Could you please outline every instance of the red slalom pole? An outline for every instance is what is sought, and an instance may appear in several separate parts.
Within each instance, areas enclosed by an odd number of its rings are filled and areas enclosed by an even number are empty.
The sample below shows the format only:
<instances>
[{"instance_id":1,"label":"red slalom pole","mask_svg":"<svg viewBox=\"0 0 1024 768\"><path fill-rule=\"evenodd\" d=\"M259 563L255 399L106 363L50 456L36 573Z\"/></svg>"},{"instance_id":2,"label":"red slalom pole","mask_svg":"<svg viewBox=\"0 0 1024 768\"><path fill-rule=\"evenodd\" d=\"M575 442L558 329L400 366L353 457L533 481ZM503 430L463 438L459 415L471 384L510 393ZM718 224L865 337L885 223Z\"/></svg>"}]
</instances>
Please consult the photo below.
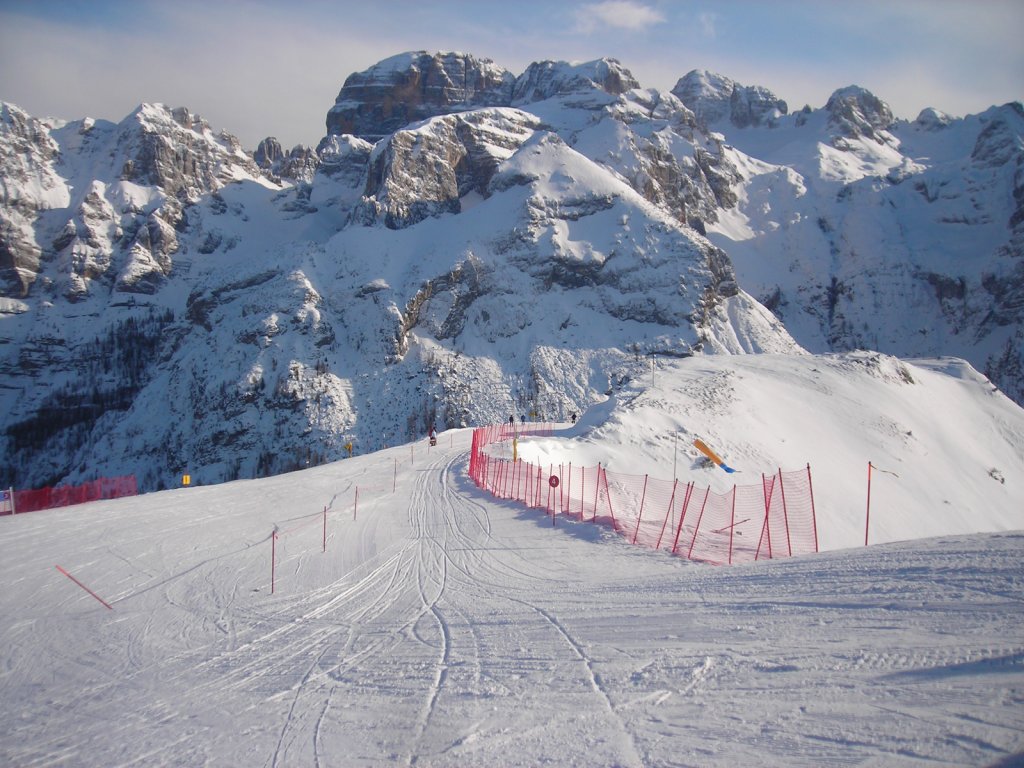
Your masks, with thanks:
<instances>
[{"instance_id":1,"label":"red slalom pole","mask_svg":"<svg viewBox=\"0 0 1024 768\"><path fill-rule=\"evenodd\" d=\"M88 593L107 608L113 610L111 606L94 592L83 584L59 565L55 565L56 569L67 577L77 585Z\"/></svg>"}]
</instances>

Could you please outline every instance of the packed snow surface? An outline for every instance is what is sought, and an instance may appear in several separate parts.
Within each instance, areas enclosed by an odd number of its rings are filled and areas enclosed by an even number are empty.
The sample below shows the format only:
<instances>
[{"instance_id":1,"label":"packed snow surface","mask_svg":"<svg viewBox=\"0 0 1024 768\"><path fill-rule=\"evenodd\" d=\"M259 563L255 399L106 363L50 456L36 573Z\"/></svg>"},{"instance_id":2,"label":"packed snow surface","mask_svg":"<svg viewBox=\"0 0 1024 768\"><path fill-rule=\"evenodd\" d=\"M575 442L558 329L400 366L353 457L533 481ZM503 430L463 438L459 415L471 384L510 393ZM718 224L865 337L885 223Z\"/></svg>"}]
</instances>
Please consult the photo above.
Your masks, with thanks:
<instances>
[{"instance_id":1,"label":"packed snow surface","mask_svg":"<svg viewBox=\"0 0 1024 768\"><path fill-rule=\"evenodd\" d=\"M652 367L651 382L632 381L558 437L524 441L523 450L551 454L558 447L632 471L647 463L695 482L759 482L759 471L812 464L825 549L820 555L716 568L634 546L608 529L492 500L466 478L470 430L442 432L434 449L425 440L297 473L0 518L0 699L3 703L0 764L16 766L241 765L272 766L455 765L461 766L1018 765L1024 758L1024 533L1022 495L1022 412L958 360L911 364L880 356L695 358ZM867 460L894 472L876 498L880 544L863 547L854 534L862 525ZM707 440L738 470L737 479L701 463L683 446L695 434ZM930 427L927 412L959 436Z\"/></svg>"}]
</instances>

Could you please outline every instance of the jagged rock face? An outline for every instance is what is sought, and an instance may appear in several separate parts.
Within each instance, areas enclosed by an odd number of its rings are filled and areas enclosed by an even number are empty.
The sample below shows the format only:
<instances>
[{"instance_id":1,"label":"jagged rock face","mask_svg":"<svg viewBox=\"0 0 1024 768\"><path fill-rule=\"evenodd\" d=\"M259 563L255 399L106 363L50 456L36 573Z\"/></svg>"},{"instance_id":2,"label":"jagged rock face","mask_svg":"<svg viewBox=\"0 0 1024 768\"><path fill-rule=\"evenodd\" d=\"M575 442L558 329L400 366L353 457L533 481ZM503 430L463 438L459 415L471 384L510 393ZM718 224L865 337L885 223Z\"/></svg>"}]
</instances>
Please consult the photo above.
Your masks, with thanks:
<instances>
[{"instance_id":1,"label":"jagged rock face","mask_svg":"<svg viewBox=\"0 0 1024 768\"><path fill-rule=\"evenodd\" d=\"M356 217L365 224L381 219L388 228L397 229L407 227L428 217L460 212L460 199L471 191L487 197L489 183L500 162L513 153L539 126L539 120L531 115L513 109L492 109L434 118L418 128L394 132L372 157L368 172L363 204Z\"/></svg>"},{"instance_id":2,"label":"jagged rock face","mask_svg":"<svg viewBox=\"0 0 1024 768\"><path fill-rule=\"evenodd\" d=\"M977 163L989 167L997 167L1002 166L1020 157L1024 149L1024 106L1019 102L1015 102L993 111L992 116L978 136L970 158Z\"/></svg>"},{"instance_id":3,"label":"jagged rock face","mask_svg":"<svg viewBox=\"0 0 1024 768\"><path fill-rule=\"evenodd\" d=\"M227 133L213 134L207 121L183 108L170 109L162 105L145 105L121 124L122 135L117 144L129 150L121 171L121 178L139 184L157 186L168 195L191 201L226 184L242 175L260 177L260 171L253 160L243 152L237 138Z\"/></svg>"},{"instance_id":4,"label":"jagged rock face","mask_svg":"<svg viewBox=\"0 0 1024 768\"><path fill-rule=\"evenodd\" d=\"M13 105L0 103L0 290L5 294L22 297L27 294L38 273L42 251L34 236L33 223L41 211L66 203L68 195L64 182L52 169L60 148L50 136L49 127Z\"/></svg>"},{"instance_id":5,"label":"jagged rock face","mask_svg":"<svg viewBox=\"0 0 1024 768\"><path fill-rule=\"evenodd\" d=\"M214 132L204 120L181 107L172 109L162 105L142 105L117 125L88 119L64 125L46 125L5 104L0 131L0 159L6 180L18 180L18 185L5 184L5 199L0 211L0 279L11 293L25 297L42 272L47 273L40 290L58 293L73 303L87 298L94 283L120 293L153 294L172 272L174 254L179 248L179 228L185 226L185 207L231 182L244 178L259 179L263 173L231 134ZM294 151L280 162L311 165L304 174L311 179L316 160Z\"/></svg>"},{"instance_id":6,"label":"jagged rock face","mask_svg":"<svg viewBox=\"0 0 1024 768\"><path fill-rule=\"evenodd\" d=\"M499 106L509 104L514 77L511 73L489 60L458 53L431 54L421 51L389 58L360 73L353 74L348 77L326 119L327 135L348 134L375 141L415 121L476 107Z\"/></svg>"},{"instance_id":7,"label":"jagged rock face","mask_svg":"<svg viewBox=\"0 0 1024 768\"><path fill-rule=\"evenodd\" d=\"M511 104L521 105L544 100L556 96L597 89L615 97L635 88L639 88L639 84L632 74L615 59L600 59L577 65L572 65L565 62L546 61L532 63L516 81L511 96Z\"/></svg>"},{"instance_id":8,"label":"jagged rock face","mask_svg":"<svg viewBox=\"0 0 1024 768\"><path fill-rule=\"evenodd\" d=\"M865 89L857 86L850 86L833 92L824 109L829 113L830 122L842 136L850 138L864 137L878 140L877 131L885 131L891 128L895 122L893 114L887 104Z\"/></svg>"},{"instance_id":9,"label":"jagged rock face","mask_svg":"<svg viewBox=\"0 0 1024 768\"><path fill-rule=\"evenodd\" d=\"M744 86L722 75L704 70L693 70L678 81L672 90L673 94L696 115L698 121L705 126L711 126L726 120L734 127L743 128L750 126L770 125L776 122L779 117L788 113L788 104L767 89L759 86Z\"/></svg>"},{"instance_id":10,"label":"jagged rock face","mask_svg":"<svg viewBox=\"0 0 1024 768\"><path fill-rule=\"evenodd\" d=\"M253 155L253 159L264 173L276 179L286 179L290 181L307 183L311 182L320 164L319 154L310 148L298 145L288 152L283 149L275 137L268 137L261 141Z\"/></svg>"}]
</instances>

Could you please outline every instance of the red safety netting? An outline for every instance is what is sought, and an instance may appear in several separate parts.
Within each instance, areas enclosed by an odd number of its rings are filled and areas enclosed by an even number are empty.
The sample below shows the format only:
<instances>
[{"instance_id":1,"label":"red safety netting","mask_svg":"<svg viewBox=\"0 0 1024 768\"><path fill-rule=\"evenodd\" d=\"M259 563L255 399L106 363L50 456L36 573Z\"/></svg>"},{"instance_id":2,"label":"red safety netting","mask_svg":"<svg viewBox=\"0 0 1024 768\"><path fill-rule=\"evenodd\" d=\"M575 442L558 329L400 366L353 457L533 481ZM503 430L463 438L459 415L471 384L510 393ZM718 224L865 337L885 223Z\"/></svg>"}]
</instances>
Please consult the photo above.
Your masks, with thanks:
<instances>
[{"instance_id":1,"label":"red safety netting","mask_svg":"<svg viewBox=\"0 0 1024 768\"><path fill-rule=\"evenodd\" d=\"M49 487L33 490L14 490L14 513L21 513L73 505L91 501L137 495L137 485L135 475L118 477L102 478L76 486L65 486ZM10 514L11 510L7 509L0 514Z\"/></svg>"},{"instance_id":2,"label":"red safety netting","mask_svg":"<svg viewBox=\"0 0 1024 768\"><path fill-rule=\"evenodd\" d=\"M552 424L523 424L513 435L512 426L486 427L474 430L470 459L470 475L476 484L500 498L518 501L552 517L552 524L559 515L608 525L635 544L672 552L690 559L719 564L729 564L818 552L818 543L810 468L764 476L760 485L735 486L723 494L689 483L611 472L601 466L581 467L565 464L541 466L496 455L502 451L484 448L517 436L553 433Z\"/></svg>"}]
</instances>

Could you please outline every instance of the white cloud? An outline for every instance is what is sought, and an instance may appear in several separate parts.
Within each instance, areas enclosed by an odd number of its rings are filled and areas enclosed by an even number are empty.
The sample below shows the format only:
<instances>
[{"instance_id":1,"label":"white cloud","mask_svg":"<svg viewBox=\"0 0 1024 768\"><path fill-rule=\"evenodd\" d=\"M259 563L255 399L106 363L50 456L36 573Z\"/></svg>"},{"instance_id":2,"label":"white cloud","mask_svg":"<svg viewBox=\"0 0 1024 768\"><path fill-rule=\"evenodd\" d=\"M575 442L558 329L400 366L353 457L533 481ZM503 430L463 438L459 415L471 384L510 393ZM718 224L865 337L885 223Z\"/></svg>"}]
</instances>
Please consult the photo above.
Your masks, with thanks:
<instances>
[{"instance_id":1,"label":"white cloud","mask_svg":"<svg viewBox=\"0 0 1024 768\"><path fill-rule=\"evenodd\" d=\"M712 39L716 37L716 25L718 17L716 13L704 12L698 16L699 25L703 36Z\"/></svg>"},{"instance_id":2,"label":"white cloud","mask_svg":"<svg viewBox=\"0 0 1024 768\"><path fill-rule=\"evenodd\" d=\"M634 0L605 0L601 2L593 3L582 6L576 10L577 30L584 33L589 34L601 27L608 27L633 31L639 31L664 22L665 18L660 12L649 6Z\"/></svg>"}]
</instances>

